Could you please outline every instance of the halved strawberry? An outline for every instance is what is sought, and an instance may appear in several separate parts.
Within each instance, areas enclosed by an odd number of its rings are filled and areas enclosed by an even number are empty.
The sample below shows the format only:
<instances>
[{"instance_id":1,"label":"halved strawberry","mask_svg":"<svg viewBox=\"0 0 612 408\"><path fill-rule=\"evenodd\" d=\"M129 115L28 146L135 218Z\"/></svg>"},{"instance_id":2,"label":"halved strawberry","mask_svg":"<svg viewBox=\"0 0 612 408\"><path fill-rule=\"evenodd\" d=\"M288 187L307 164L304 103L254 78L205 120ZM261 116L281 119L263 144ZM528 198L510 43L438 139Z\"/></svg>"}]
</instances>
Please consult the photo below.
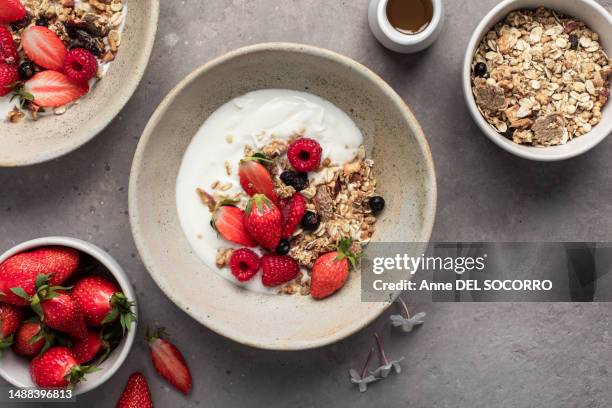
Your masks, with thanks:
<instances>
[{"instance_id":1,"label":"halved strawberry","mask_svg":"<svg viewBox=\"0 0 612 408\"><path fill-rule=\"evenodd\" d=\"M290 238L300 223L306 211L306 203L304 198L300 192L294 194L291 198L280 200L279 206L281 210L283 223L282 226L282 238Z\"/></svg>"},{"instance_id":2,"label":"halved strawberry","mask_svg":"<svg viewBox=\"0 0 612 408\"><path fill-rule=\"evenodd\" d=\"M51 70L62 71L67 51L65 46L61 39L51 30L42 26L32 26L24 30L21 36L21 43L26 54L29 58L38 65Z\"/></svg>"},{"instance_id":3,"label":"halved strawberry","mask_svg":"<svg viewBox=\"0 0 612 408\"><path fill-rule=\"evenodd\" d=\"M232 242L249 247L255 247L257 244L253 238L249 234L246 227L244 211L232 205L222 205L216 209L211 222L212 227L225 239Z\"/></svg>"},{"instance_id":4,"label":"halved strawberry","mask_svg":"<svg viewBox=\"0 0 612 408\"><path fill-rule=\"evenodd\" d=\"M24 19L27 13L25 7L21 4L20 0L0 0L0 24L10 23Z\"/></svg>"},{"instance_id":5,"label":"halved strawberry","mask_svg":"<svg viewBox=\"0 0 612 408\"><path fill-rule=\"evenodd\" d=\"M78 85L71 82L68 77L61 73L53 71L44 71L37 74L25 83L24 90L32 95L34 99L33 102L37 105L43 107L55 107L62 106L74 101L87 94L89 87L87 84Z\"/></svg>"},{"instance_id":6,"label":"halved strawberry","mask_svg":"<svg viewBox=\"0 0 612 408\"><path fill-rule=\"evenodd\" d=\"M264 160L263 158L255 156L242 160L239 169L239 174L241 186L250 197L258 193L266 195L272 202L277 202L277 197L274 191L274 185L270 174L264 165L258 162L258 160Z\"/></svg>"},{"instance_id":7,"label":"halved strawberry","mask_svg":"<svg viewBox=\"0 0 612 408\"><path fill-rule=\"evenodd\" d=\"M155 368L158 373L171 384L184 394L188 394L192 387L192 377L183 355L175 345L164 338L166 334L162 328L160 328L151 334L147 328L146 338L149 344L151 357Z\"/></svg>"}]
</instances>

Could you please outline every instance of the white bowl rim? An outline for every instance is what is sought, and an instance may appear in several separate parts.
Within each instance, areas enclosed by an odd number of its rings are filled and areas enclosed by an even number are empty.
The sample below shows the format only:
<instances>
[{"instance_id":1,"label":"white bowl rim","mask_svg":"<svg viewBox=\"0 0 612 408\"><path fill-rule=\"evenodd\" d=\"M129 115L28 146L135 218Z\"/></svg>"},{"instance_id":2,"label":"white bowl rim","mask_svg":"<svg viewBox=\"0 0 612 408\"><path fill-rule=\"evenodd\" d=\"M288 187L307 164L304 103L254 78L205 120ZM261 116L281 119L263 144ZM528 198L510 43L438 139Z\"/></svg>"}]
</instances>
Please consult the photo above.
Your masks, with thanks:
<instances>
[{"instance_id":1,"label":"white bowl rim","mask_svg":"<svg viewBox=\"0 0 612 408\"><path fill-rule=\"evenodd\" d=\"M548 162L566 160L583 154L595 147L605 139L612 131L612 120L597 138L591 136L589 142L576 149L569 150L563 153L543 155L539 153L545 149L549 152L556 148L570 145L556 146L542 148L518 145L502 137L483 117L478 109L472 92L471 81L471 67L475 50L487 30L491 26L499 21L503 17L496 17L503 9L520 0L504 0L491 9L483 18L474 31L467 46L463 64L462 79L464 96L470 113L474 120L486 136L498 146L510 153L525 159ZM602 6L594 0L575 0L591 7L608 20L609 24L612 25L612 15ZM604 126L603 122L597 126Z\"/></svg>"},{"instance_id":2,"label":"white bowl rim","mask_svg":"<svg viewBox=\"0 0 612 408\"><path fill-rule=\"evenodd\" d=\"M424 156L424 164L431 180L426 196L428 201L423 216L423 233L416 242L429 242L434 224L437 206L437 187L434 163L429 146L419 122L405 102L385 81L367 67L352 59L332 51L311 45L283 42L271 42L252 45L236 49L213 59L195 70L173 88L155 110L143 132L139 141L132 164L130 175L128 200L131 227L133 238L141 259L151 277L166 296L181 309L195 320L220 335L244 345L261 349L291 351L311 349L325 346L341 340L363 329L387 309L392 302L378 303L380 308L365 319L356 322L337 331L332 335L312 341L297 341L278 346L242 339L215 321L204 316L200 316L181 299L168 293L162 286L162 281L156 268L151 261L150 255L139 227L140 215L135 200L137 185L138 169L142 167L145 149L153 133L154 129L175 98L197 78L205 72L230 60L248 54L267 51L298 52L326 58L342 64L351 66L377 84L380 88L403 112L411 123L415 125L414 134L415 139Z\"/></svg>"},{"instance_id":3,"label":"white bowl rim","mask_svg":"<svg viewBox=\"0 0 612 408\"><path fill-rule=\"evenodd\" d=\"M115 349L113 353L119 352L120 354L113 364L105 369L95 381L89 380L81 382L75 390L75 395L80 395L90 391L96 388L104 383L114 375L124 363L133 345L135 338L137 329L138 307L134 290L123 268L105 251L93 244L83 240L75 238L60 236L50 236L30 240L17 245L4 252L0 257L0 264L12 256L25 251L40 247L51 246L62 246L69 247L90 255L106 267L116 280L119 286L127 298L134 301L133 311L136 316L128 333L121 345L119 350ZM0 376L8 382L20 388L22 384L15 382L8 372L7 373L0 364Z\"/></svg>"},{"instance_id":4,"label":"white bowl rim","mask_svg":"<svg viewBox=\"0 0 612 408\"><path fill-rule=\"evenodd\" d=\"M133 71L133 80L127 82L122 91L123 97L116 102L107 117L93 125L87 123L89 130L87 136L73 140L61 147L57 149L38 154L25 160L17 161L0 162L0 168L5 167L23 167L43 163L63 156L77 149L92 140L110 124L130 100L138 87L146 71L153 48L158 27L159 15L159 0L149 0L150 16L149 23L152 31L145 38L145 42L141 47L144 51L142 60L142 64L135 64L136 68Z\"/></svg>"}]
</instances>

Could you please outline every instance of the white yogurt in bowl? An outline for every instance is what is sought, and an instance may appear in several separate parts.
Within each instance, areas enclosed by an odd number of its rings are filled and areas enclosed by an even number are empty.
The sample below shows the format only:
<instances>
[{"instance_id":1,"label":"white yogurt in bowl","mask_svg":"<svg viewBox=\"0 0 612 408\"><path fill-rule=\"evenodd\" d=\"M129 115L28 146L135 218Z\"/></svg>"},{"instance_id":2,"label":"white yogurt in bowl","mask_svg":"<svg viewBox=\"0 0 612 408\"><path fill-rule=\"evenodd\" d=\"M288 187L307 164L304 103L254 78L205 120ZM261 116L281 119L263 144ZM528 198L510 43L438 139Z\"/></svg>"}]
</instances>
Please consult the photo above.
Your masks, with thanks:
<instances>
[{"instance_id":1,"label":"white yogurt in bowl","mask_svg":"<svg viewBox=\"0 0 612 408\"><path fill-rule=\"evenodd\" d=\"M193 138L182 160L176 183L176 203L181 226L194 252L208 267L233 283L258 292L277 293L272 289L264 287L259 274L246 283L239 283L228 268L219 269L214 262L218 249L238 247L219 236L210 226L211 214L207 206L203 205L196 191L199 187L211 193L211 185L218 180L222 184L231 183L231 188L223 193L230 196L242 191L237 171L240 160L244 158L245 144L257 149L269 144L273 139L286 140L297 133L318 141L323 149L323 158L329 158L332 163L340 165L352 161L357 155L359 148L363 143L363 134L348 115L329 101L308 93L282 89L267 89L251 92L228 102L211 114ZM231 164L231 176L226 173L225 161Z\"/></svg>"}]
</instances>

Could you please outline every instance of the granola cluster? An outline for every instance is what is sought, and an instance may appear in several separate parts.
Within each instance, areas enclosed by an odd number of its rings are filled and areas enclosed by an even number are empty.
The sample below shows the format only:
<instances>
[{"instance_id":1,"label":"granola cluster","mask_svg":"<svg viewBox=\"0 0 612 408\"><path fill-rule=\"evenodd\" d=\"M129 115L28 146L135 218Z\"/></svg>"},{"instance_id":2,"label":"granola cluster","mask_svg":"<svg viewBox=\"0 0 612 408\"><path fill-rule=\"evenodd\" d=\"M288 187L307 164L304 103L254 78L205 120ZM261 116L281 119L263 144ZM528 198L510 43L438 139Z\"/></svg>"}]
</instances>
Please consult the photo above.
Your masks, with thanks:
<instances>
[{"instance_id":1,"label":"granola cluster","mask_svg":"<svg viewBox=\"0 0 612 408\"><path fill-rule=\"evenodd\" d=\"M610 60L600 45L599 35L591 30L582 22L567 16L563 16L549 9L540 8L536 10L524 10L513 12L491 29L482 40L475 54L472 69L473 94L481 114L499 132L516 143L537 146L550 146L564 144L576 137L584 135L600 122L603 108L609 97Z\"/></svg>"},{"instance_id":2,"label":"granola cluster","mask_svg":"<svg viewBox=\"0 0 612 408\"><path fill-rule=\"evenodd\" d=\"M375 231L376 218L369 207L368 200L376 194L376 182L372 169L374 164L373 160L366 158L365 148L361 146L354 161L339 166L326 159L322 160L321 167L310 181L309 186L300 192L306 201L306 210L314 212L320 216L321 221L317 230L309 231L299 228L292 235L289 256L296 260L303 269L310 270L319 256L335 250L336 246L341 239L350 238L354 241L349 251L355 254L362 253L362 246L368 243ZM267 167L273 177L275 192L280 199L291 197L296 192L294 188L283 183L280 178L281 172L291 169L286 153L288 145L293 138L288 141L275 139L257 152L250 146L245 146L245 158L259 152L273 161ZM212 195L201 189L197 190L203 203L211 209L220 201L230 199L234 200L244 198L244 193L240 192L230 196L224 195L225 186L220 183L212 183ZM301 272L296 279L280 288L279 293L309 295L309 275ZM216 258L217 267L221 268L228 265L232 252L230 248L219 249ZM232 167L226 163L229 176Z\"/></svg>"}]
</instances>

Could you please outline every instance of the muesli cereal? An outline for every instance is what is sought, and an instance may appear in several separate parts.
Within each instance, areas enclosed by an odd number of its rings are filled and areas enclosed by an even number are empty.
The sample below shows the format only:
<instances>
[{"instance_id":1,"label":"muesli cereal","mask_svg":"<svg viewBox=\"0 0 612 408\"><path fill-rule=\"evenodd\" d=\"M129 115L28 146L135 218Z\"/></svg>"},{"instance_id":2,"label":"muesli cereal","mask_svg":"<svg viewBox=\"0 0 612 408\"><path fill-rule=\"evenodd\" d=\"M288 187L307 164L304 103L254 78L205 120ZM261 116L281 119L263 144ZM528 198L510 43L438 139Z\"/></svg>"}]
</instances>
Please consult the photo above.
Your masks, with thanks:
<instances>
[{"instance_id":1,"label":"muesli cereal","mask_svg":"<svg viewBox=\"0 0 612 408\"><path fill-rule=\"evenodd\" d=\"M104 76L108 64L116 58L121 42L121 31L126 9L123 0L23 0L11 2L10 19L7 25L0 24L0 96L20 100L16 108L28 111L32 120L37 120L41 113L50 112L59 116L66 112L66 106L77 101L88 92L91 85ZM13 123L19 123L24 116L13 109L7 115L6 120Z\"/></svg>"},{"instance_id":2,"label":"muesli cereal","mask_svg":"<svg viewBox=\"0 0 612 408\"><path fill-rule=\"evenodd\" d=\"M485 119L501 134L518 144L537 146L549 146L560 145L589 132L600 122L603 108L609 97L610 60L600 44L599 35L590 29L581 21L544 8L533 10L523 10L512 12L486 34L476 51L472 67L472 89L478 108Z\"/></svg>"}]
</instances>

